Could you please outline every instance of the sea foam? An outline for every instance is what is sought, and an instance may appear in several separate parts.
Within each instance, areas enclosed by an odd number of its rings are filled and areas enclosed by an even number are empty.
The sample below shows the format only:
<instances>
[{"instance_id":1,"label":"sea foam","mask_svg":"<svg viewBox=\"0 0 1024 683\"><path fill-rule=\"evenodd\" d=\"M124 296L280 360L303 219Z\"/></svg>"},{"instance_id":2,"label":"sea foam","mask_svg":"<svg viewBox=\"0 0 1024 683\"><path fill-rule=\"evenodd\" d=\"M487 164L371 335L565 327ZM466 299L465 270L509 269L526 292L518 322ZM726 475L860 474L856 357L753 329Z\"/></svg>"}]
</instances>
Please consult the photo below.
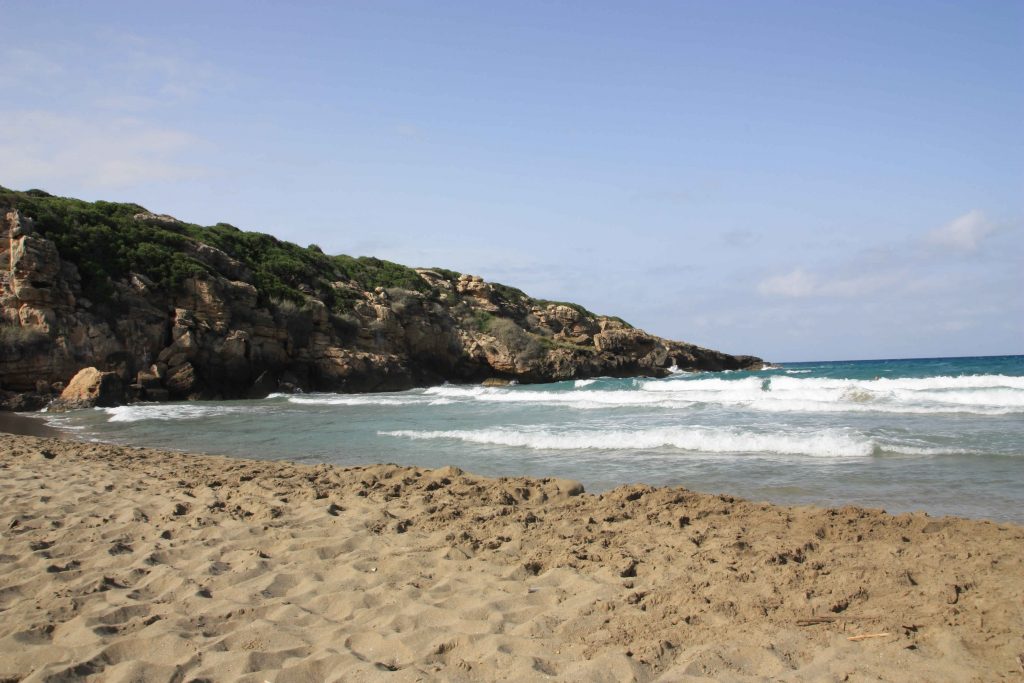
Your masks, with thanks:
<instances>
[{"instance_id":1,"label":"sea foam","mask_svg":"<svg viewBox=\"0 0 1024 683\"><path fill-rule=\"evenodd\" d=\"M99 409L109 416L107 421L117 423L129 423L150 420L165 421L188 420L224 415L252 412L252 408L214 404L195 403L183 404L166 404L144 403Z\"/></svg>"},{"instance_id":2,"label":"sea foam","mask_svg":"<svg viewBox=\"0 0 1024 683\"><path fill-rule=\"evenodd\" d=\"M1024 378L998 375L864 380L809 378L779 375L771 377L750 376L737 379L714 377L641 380L621 389L591 388L592 380L577 380L571 389L560 388L536 389L445 385L424 390L426 395L466 402L559 405L579 409L642 407L680 409L703 404L742 408L766 412L872 412L922 414L939 413L967 413L981 415L1004 415L1024 412Z\"/></svg>"},{"instance_id":3,"label":"sea foam","mask_svg":"<svg viewBox=\"0 0 1024 683\"><path fill-rule=\"evenodd\" d=\"M549 427L539 429L497 428L473 430L398 430L377 432L382 435L415 439L446 439L478 444L518 447L540 450L604 450L669 449L708 453L758 453L837 457L864 457L873 455L880 448L873 440L843 430L827 429L804 433L760 432L729 428L693 426L689 427L624 430L613 429L565 430Z\"/></svg>"},{"instance_id":4,"label":"sea foam","mask_svg":"<svg viewBox=\"0 0 1024 683\"><path fill-rule=\"evenodd\" d=\"M321 406L359 406L366 405L389 406L401 406L421 402L420 397L414 396L405 396L401 397L376 395L322 394L323 395L293 396L288 398L289 403L300 405Z\"/></svg>"},{"instance_id":5,"label":"sea foam","mask_svg":"<svg viewBox=\"0 0 1024 683\"><path fill-rule=\"evenodd\" d=\"M865 411L923 413L961 412L988 415L997 415L1024 412L1024 377L996 375L858 380L777 376L769 378L751 377L735 380L712 378L677 381L647 381L642 390L683 400L728 405L739 405L758 410L782 412Z\"/></svg>"}]
</instances>

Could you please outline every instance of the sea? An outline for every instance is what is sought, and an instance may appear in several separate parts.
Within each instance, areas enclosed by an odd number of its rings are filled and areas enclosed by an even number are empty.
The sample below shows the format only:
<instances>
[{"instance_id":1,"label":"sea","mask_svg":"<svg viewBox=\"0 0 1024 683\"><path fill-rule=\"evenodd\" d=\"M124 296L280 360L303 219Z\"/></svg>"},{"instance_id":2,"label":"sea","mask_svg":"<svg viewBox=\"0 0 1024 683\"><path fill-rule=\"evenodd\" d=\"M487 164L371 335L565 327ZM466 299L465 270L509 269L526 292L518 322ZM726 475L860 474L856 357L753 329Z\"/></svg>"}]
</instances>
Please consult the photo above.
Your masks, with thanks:
<instances>
[{"instance_id":1,"label":"sea","mask_svg":"<svg viewBox=\"0 0 1024 683\"><path fill-rule=\"evenodd\" d=\"M592 493L629 483L676 486L782 504L848 505L1024 523L1024 355L988 357L875 360L788 363L755 372L698 373L676 372L665 378L604 378L502 387L449 384L394 393L272 395L264 400L141 404L47 415L50 425L91 440L256 458L345 465L388 463L433 467L452 465L480 475L554 477L579 480Z\"/></svg>"}]
</instances>

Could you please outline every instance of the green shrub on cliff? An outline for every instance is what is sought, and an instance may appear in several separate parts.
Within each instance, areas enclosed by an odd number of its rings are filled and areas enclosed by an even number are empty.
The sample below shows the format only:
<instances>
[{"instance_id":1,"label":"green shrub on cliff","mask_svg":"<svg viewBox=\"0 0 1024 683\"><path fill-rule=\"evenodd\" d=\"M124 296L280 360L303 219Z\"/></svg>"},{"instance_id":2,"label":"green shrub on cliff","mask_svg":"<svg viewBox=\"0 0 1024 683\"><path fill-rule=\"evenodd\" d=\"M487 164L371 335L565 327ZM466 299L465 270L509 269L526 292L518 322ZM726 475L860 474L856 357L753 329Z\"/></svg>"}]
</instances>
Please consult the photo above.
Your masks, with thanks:
<instances>
[{"instance_id":1,"label":"green shrub on cliff","mask_svg":"<svg viewBox=\"0 0 1024 683\"><path fill-rule=\"evenodd\" d=\"M329 283L337 281L353 281L363 289L371 291L377 287L396 287L425 291L430 289L414 270L402 265L370 257L355 258L347 255L329 256L318 249L304 248L263 233L242 231L228 224L220 223L207 229L190 225L190 235L200 241L215 247L247 265L253 271L253 283L264 297L302 301L304 297L299 288L301 284L310 285L330 307L335 300Z\"/></svg>"},{"instance_id":2,"label":"green shrub on cliff","mask_svg":"<svg viewBox=\"0 0 1024 683\"><path fill-rule=\"evenodd\" d=\"M486 332L490 329L491 324L495 317L492 313L481 309L475 309L472 314L473 318L473 325L479 332Z\"/></svg>"},{"instance_id":3,"label":"green shrub on cliff","mask_svg":"<svg viewBox=\"0 0 1024 683\"><path fill-rule=\"evenodd\" d=\"M459 272L445 268L433 267L428 269L439 275L450 282L455 283L461 275Z\"/></svg>"},{"instance_id":4,"label":"green shrub on cliff","mask_svg":"<svg viewBox=\"0 0 1024 683\"><path fill-rule=\"evenodd\" d=\"M187 237L162 225L155 225L135 220L133 216L145 210L138 205L98 201L91 203L78 200L51 196L40 191L18 192L0 188L0 207L13 207L34 220L36 231L54 242L62 258L76 264L82 277L82 286L86 296L101 301L106 300L114 291L110 280L124 278L130 272L141 273L162 287L174 287L186 277L206 271L208 267L184 253Z\"/></svg>"},{"instance_id":5,"label":"green shrub on cliff","mask_svg":"<svg viewBox=\"0 0 1024 683\"><path fill-rule=\"evenodd\" d=\"M402 289L424 293L429 301L458 305L458 295L433 289L413 268L376 258L326 254L316 245L304 247L261 233L244 231L224 222L205 227L152 214L137 204L100 201L90 202L54 196L38 189L21 192L0 187L0 211L15 208L34 221L37 232L54 242L62 259L78 266L85 296L100 303L110 300L116 290L113 283L126 280L131 273L140 273L166 292L174 292L186 279L225 267L197 252L199 243L216 248L242 264L247 272L220 273L233 279L242 277L256 287L261 305L273 307L271 301L291 301L301 305L310 293L321 299L332 313L348 319L362 294L336 283L349 283L362 291ZM501 315L523 320L529 306L559 303L533 299L517 288L490 282ZM454 285L461 274L441 267L432 269ZM564 303L591 318L597 316L580 305ZM476 320L478 329L482 330L487 321Z\"/></svg>"},{"instance_id":6,"label":"green shrub on cliff","mask_svg":"<svg viewBox=\"0 0 1024 683\"><path fill-rule=\"evenodd\" d=\"M306 298L299 286L311 287L332 309L337 307L330 283L349 280L364 289L397 287L427 292L429 287L412 268L372 257L328 256L318 248L304 248L263 233L243 231L225 222L206 227L154 216L135 203L91 202L53 196L39 190L20 192L0 187L0 208L15 208L34 221L37 232L54 242L62 258L77 265L82 278L83 291L94 300L105 301L114 293L113 281L124 280L132 271L144 275L162 289L173 291L186 279L213 269L193 255L195 243L203 243L221 250L247 267L262 303L267 304L272 299L301 302Z\"/></svg>"},{"instance_id":7,"label":"green shrub on cliff","mask_svg":"<svg viewBox=\"0 0 1024 683\"><path fill-rule=\"evenodd\" d=\"M399 288L424 292L428 292L430 288L414 269L395 263L372 257L353 257L345 255L331 257L333 263L346 278L359 283L365 289L371 291L378 287L387 288Z\"/></svg>"},{"instance_id":8,"label":"green shrub on cliff","mask_svg":"<svg viewBox=\"0 0 1024 683\"><path fill-rule=\"evenodd\" d=\"M542 357L545 353L544 347L535 335L529 333L507 318L493 318L488 325L487 332L506 345L519 361L531 361Z\"/></svg>"}]
</instances>

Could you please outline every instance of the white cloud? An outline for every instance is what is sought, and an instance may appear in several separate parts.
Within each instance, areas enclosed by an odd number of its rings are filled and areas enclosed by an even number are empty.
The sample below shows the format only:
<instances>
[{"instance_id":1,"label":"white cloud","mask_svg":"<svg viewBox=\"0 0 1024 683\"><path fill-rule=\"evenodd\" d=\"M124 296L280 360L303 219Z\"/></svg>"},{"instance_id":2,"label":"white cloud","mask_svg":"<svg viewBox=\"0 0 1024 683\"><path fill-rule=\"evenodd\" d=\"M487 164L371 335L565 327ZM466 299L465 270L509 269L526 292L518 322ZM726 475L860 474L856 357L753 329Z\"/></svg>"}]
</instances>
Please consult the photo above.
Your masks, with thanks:
<instances>
[{"instance_id":1,"label":"white cloud","mask_svg":"<svg viewBox=\"0 0 1024 683\"><path fill-rule=\"evenodd\" d=\"M721 241L729 247L740 248L751 247L761 240L761 234L750 230L740 230L736 229L722 233L721 237Z\"/></svg>"},{"instance_id":2,"label":"white cloud","mask_svg":"<svg viewBox=\"0 0 1024 683\"><path fill-rule=\"evenodd\" d=\"M397 135L401 137L417 140L421 140L425 137L422 129L414 124L406 123L402 123L395 126L394 130Z\"/></svg>"},{"instance_id":3,"label":"white cloud","mask_svg":"<svg viewBox=\"0 0 1024 683\"><path fill-rule=\"evenodd\" d=\"M923 241L936 247L961 252L974 252L988 238L997 231L996 225L980 210L976 209L962 215L912 242L885 244L862 249L855 255L840 259L832 270L797 267L787 272L772 275L760 281L757 286L758 293L764 297L793 299L814 297L855 298L877 293L908 295L934 294L951 288L950 274L937 250L920 254L923 258L909 259L903 258Z\"/></svg>"},{"instance_id":4,"label":"white cloud","mask_svg":"<svg viewBox=\"0 0 1024 683\"><path fill-rule=\"evenodd\" d=\"M204 173L202 168L182 160L185 153L198 146L198 139L186 132L132 118L91 119L43 111L0 112L0 176L6 184L16 187L53 187L55 183L74 183L85 187L104 188L126 187L149 181L168 181L198 177Z\"/></svg>"},{"instance_id":5,"label":"white cloud","mask_svg":"<svg viewBox=\"0 0 1024 683\"><path fill-rule=\"evenodd\" d=\"M759 294L769 297L794 298L820 297L849 298L861 297L884 289L901 287L904 280L904 274L894 271L872 272L843 276L829 276L809 272L802 268L797 268L787 273L769 277L761 281L757 287Z\"/></svg>"},{"instance_id":6,"label":"white cloud","mask_svg":"<svg viewBox=\"0 0 1024 683\"><path fill-rule=\"evenodd\" d=\"M798 298L810 296L816 292L818 288L817 278L813 275L808 273L800 267L788 273L767 278L758 284L758 292L766 296L778 296L790 298Z\"/></svg>"},{"instance_id":7,"label":"white cloud","mask_svg":"<svg viewBox=\"0 0 1024 683\"><path fill-rule=\"evenodd\" d=\"M61 65L37 51L13 47L10 47L0 52L0 86L7 87L31 87L46 79L51 79L61 74L64 70Z\"/></svg>"},{"instance_id":8,"label":"white cloud","mask_svg":"<svg viewBox=\"0 0 1024 683\"><path fill-rule=\"evenodd\" d=\"M956 218L945 225L927 234L927 241L933 244L965 251L975 251L983 240L994 231L995 227L987 218L982 211L976 209Z\"/></svg>"},{"instance_id":9,"label":"white cloud","mask_svg":"<svg viewBox=\"0 0 1024 683\"><path fill-rule=\"evenodd\" d=\"M167 46L160 46L128 34L107 31L75 42L54 44L46 53L13 45L0 49L0 84L17 88L18 96L0 102L0 182L15 187L118 189L132 188L147 182L175 181L200 177L208 172L196 162L206 147L200 137L179 127L174 108L186 106L221 80L213 68Z\"/></svg>"}]
</instances>

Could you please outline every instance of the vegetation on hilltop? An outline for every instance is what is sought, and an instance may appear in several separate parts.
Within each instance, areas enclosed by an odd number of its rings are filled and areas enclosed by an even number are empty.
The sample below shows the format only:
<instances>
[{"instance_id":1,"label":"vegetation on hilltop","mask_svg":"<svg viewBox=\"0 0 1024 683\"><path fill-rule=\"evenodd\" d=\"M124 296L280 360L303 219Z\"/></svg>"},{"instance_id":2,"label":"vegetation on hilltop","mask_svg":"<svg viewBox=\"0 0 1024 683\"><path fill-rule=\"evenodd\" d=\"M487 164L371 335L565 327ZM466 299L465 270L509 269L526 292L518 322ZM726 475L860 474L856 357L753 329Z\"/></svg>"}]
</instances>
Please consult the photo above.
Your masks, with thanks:
<instances>
[{"instance_id":1,"label":"vegetation on hilltop","mask_svg":"<svg viewBox=\"0 0 1024 683\"><path fill-rule=\"evenodd\" d=\"M0 187L0 216L15 208L22 216L0 224L11 240L1 251L7 265L0 288L0 409L31 409L46 406L60 386L85 367L118 374L126 391L120 399L146 400L259 396L275 391L385 391L450 381L497 379L537 382L597 376L664 375L670 364L703 369L733 369L759 363L758 359L730 356L624 329L623 325L576 304L533 299L519 289L442 268L415 269L377 258L326 254L318 245L303 246L222 223L206 227L151 213L138 204L80 200L53 196L39 190L20 192Z\"/></svg>"},{"instance_id":2,"label":"vegetation on hilltop","mask_svg":"<svg viewBox=\"0 0 1024 683\"><path fill-rule=\"evenodd\" d=\"M37 231L54 242L63 258L76 264L82 277L83 289L88 296L103 301L113 293L111 281L124 279L132 272L142 274L164 290L174 290L187 278L212 269L193 254L195 242L213 246L245 265L251 272L251 280L264 302L274 299L301 302L305 299L299 287L304 284L331 299L331 281L353 282L364 289L395 287L423 291L430 289L414 270L399 264L371 257L327 256L315 245L305 248L263 233L243 231L224 222L208 227L172 220L140 220L135 217L149 212L137 204L100 201L91 203L76 199L56 197L39 190L20 192L0 187L0 207L16 208L34 220Z\"/></svg>"},{"instance_id":3,"label":"vegetation on hilltop","mask_svg":"<svg viewBox=\"0 0 1024 683\"><path fill-rule=\"evenodd\" d=\"M325 254L318 245L303 247L264 233L245 231L224 222L206 227L152 214L138 204L101 201L93 202L55 196L40 190L17 191L0 187L0 208L15 208L34 220L37 232L54 242L62 258L77 265L84 294L96 302L105 302L114 294L113 282L125 280L132 273L141 274L163 291L174 292L188 278L216 270L196 252L199 244L216 248L246 267L245 279L256 287L261 304L289 301L302 305L310 292L322 300L333 312L344 315L359 296L356 290L371 291L380 288L418 291L437 301L438 292L412 268L378 258ZM508 307L562 305L575 309L589 319L597 315L577 304L534 299L515 287L490 282L499 303ZM431 268L441 278L455 284L461 274L445 268ZM338 282L350 284L355 288L336 287Z\"/></svg>"}]
</instances>

